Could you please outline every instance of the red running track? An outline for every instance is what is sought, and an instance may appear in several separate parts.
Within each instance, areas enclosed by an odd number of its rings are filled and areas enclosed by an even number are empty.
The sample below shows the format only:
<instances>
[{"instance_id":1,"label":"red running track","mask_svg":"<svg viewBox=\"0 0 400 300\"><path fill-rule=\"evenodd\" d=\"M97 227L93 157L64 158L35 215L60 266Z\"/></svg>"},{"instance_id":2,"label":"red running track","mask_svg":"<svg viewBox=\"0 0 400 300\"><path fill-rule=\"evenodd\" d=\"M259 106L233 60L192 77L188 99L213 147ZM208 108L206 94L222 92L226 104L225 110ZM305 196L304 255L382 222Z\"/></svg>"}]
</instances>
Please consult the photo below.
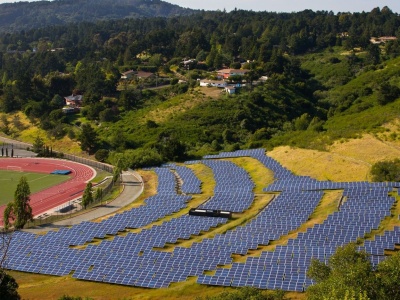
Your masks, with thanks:
<instances>
[{"instance_id":1,"label":"red running track","mask_svg":"<svg viewBox=\"0 0 400 300\"><path fill-rule=\"evenodd\" d=\"M70 170L71 172L68 176L71 178L67 181L49 188L30 195L30 203L34 216L40 215L49 210L66 203L71 200L80 197L83 193L87 182L95 176L95 170L85 165L69 161L56 159L34 158L4 158L0 160L0 169L4 169L7 170L9 166L20 167L22 171L27 172L45 173L48 174L55 170ZM2 225L2 219L5 207L4 205L0 207L0 225Z\"/></svg>"}]
</instances>

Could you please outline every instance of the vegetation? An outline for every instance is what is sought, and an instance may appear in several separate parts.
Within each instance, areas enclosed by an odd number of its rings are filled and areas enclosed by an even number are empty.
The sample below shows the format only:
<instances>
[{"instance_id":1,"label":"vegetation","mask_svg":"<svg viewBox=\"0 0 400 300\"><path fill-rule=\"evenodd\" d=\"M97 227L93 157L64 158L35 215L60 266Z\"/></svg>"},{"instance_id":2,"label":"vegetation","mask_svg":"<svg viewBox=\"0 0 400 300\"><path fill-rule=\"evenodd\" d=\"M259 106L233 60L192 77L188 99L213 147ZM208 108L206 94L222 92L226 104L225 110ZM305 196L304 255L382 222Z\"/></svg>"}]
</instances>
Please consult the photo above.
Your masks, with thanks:
<instances>
[{"instance_id":1,"label":"vegetation","mask_svg":"<svg viewBox=\"0 0 400 300\"><path fill-rule=\"evenodd\" d=\"M88 22L94 22L98 20L151 17L165 17L192 14L192 10L173 5L163 1L155 1L137 0L133 1L123 0L116 1L104 0L97 1L91 0L76 0L72 1L60 0L58 1L42 1L39 3L17 2L19 3L6 3L0 5L0 14L2 17L0 21L0 31L17 31L43 27L47 26L81 22L84 20ZM95 5L96 9L92 9Z\"/></svg>"},{"instance_id":2,"label":"vegetation","mask_svg":"<svg viewBox=\"0 0 400 300\"><path fill-rule=\"evenodd\" d=\"M371 173L373 181L380 182L391 181L395 182L399 182L400 180L400 159L393 159L395 160L384 161L378 162L373 165L371 169Z\"/></svg>"},{"instance_id":3,"label":"vegetation","mask_svg":"<svg viewBox=\"0 0 400 300\"><path fill-rule=\"evenodd\" d=\"M307 289L308 299L357 299L361 300L366 299L397 299L400 295L400 290L397 283L399 279L398 265L400 258L400 253L398 252L379 264L375 272L366 252L357 252L357 245L353 244L349 244L338 248L335 254L330 257L327 264L313 259L307 275L317 283Z\"/></svg>"},{"instance_id":4,"label":"vegetation","mask_svg":"<svg viewBox=\"0 0 400 300\"><path fill-rule=\"evenodd\" d=\"M384 123L397 117L400 77L398 67L400 47L396 40L378 46L369 43L371 35L397 36L400 17L386 7L367 13L341 14L306 11L290 14L239 11L225 12L199 12L189 17L130 19L52 26L0 35L0 110L5 113L23 111L30 121L43 131L52 145L66 138L80 143L81 150L101 161L110 162L116 154L122 154L133 168L155 165L168 160L184 160L223 150L229 151L241 148L270 147L286 144L309 148L322 149L339 138L355 137L362 132L376 130ZM216 78L215 70L229 66L248 69L248 74L241 78L231 77L230 81L245 81L248 85L239 90L235 96L206 97L204 90L195 87L197 78ZM83 96L83 107L80 113L69 115L62 112L63 97L71 94ZM18 136L23 129L19 121L2 117L0 129L6 134ZM125 80L120 79L121 73L127 70L152 72L154 76L146 80L135 77ZM139 7L143 9L166 4L154 1ZM40 5L37 3L0 5L10 10L16 5ZM188 68L183 65L182 60L188 57L194 58ZM256 81L262 74L270 78L263 83ZM176 80L186 78L188 83L178 84ZM57 9L61 10L67 1L61 1ZM161 89L156 88L159 83L167 84ZM42 3L43 8L54 4Z\"/></svg>"},{"instance_id":5,"label":"vegetation","mask_svg":"<svg viewBox=\"0 0 400 300\"><path fill-rule=\"evenodd\" d=\"M13 300L17 300L21 299L19 295L17 290L18 288L18 284L13 277L8 274L2 269L0 269L0 298L2 299Z\"/></svg>"},{"instance_id":6,"label":"vegetation","mask_svg":"<svg viewBox=\"0 0 400 300\"><path fill-rule=\"evenodd\" d=\"M1 194L0 205L4 205L13 200L16 188L20 180L21 176L25 176L29 185L31 193L34 193L63 182L71 178L67 176L62 176L50 174L37 173L27 172L21 172L6 170L0 170L0 186Z\"/></svg>"},{"instance_id":7,"label":"vegetation","mask_svg":"<svg viewBox=\"0 0 400 300\"><path fill-rule=\"evenodd\" d=\"M86 207L92 203L94 201L92 187L92 183L90 182L88 182L85 188L82 198L82 204L86 210Z\"/></svg>"},{"instance_id":8,"label":"vegetation","mask_svg":"<svg viewBox=\"0 0 400 300\"><path fill-rule=\"evenodd\" d=\"M58 300L90 300L93 298L87 298L77 297L65 295L61 296L63 297L58 298Z\"/></svg>"},{"instance_id":9,"label":"vegetation","mask_svg":"<svg viewBox=\"0 0 400 300\"><path fill-rule=\"evenodd\" d=\"M272 293L267 293L262 291L255 288L251 288L245 287L247 288L240 288L235 291L231 292L223 292L218 295L204 298L208 300L246 300L250 299L255 300L282 300L287 299L284 292L280 291L276 291ZM197 300L201 300L202 298L196 298Z\"/></svg>"},{"instance_id":10,"label":"vegetation","mask_svg":"<svg viewBox=\"0 0 400 300\"><path fill-rule=\"evenodd\" d=\"M248 12L240 10L215 12L182 10L161 1L96 1L97 11L92 10L93 1L63 0L54 2L20 3L0 5L0 119L0 130L5 134L34 142L34 149L46 156L53 150L45 145L63 145L69 152L73 147L85 155L94 155L95 159L116 165L113 181L117 181L124 169L158 165L169 160L182 161L221 151L261 147L271 148L283 145L322 150L326 150L350 138L358 138L365 133L387 136L383 126L397 118L400 107L400 43L394 40L377 45L370 43L371 36L393 36L400 38L400 16L386 7L360 13L337 13L307 10L297 13ZM317 283L308 293L310 299L395 299L399 296L394 284L398 279L394 268L398 256L394 255L374 271L365 255L351 246L339 250L328 263L314 262L310 272ZM251 289L228 291L216 296L223 288L198 287L192 277L175 291L145 291L155 298L175 298L190 290L189 296L202 295L205 290L212 299L235 299L250 298L283 299L283 295L266 293ZM250 70L244 77L234 76L227 81L244 84L234 95L225 95L212 88L197 87L197 78L217 79L217 69L229 67ZM43 279L49 288L57 281L57 297L77 287L83 296L87 290L100 294L97 283L84 283L65 277L62 282L57 279ZM398 159L374 164L371 174L376 181L398 180ZM71 94L83 96L83 107L70 114L63 111L64 97ZM113 291L124 291L121 296L142 298L143 290L124 287L106 286ZM128 79L121 79L122 73L128 70L150 72L151 76L145 80L136 75ZM318 222L336 207L330 202L320 204ZM364 160L362 171L351 176L363 181L373 160ZM324 179L348 178L331 169L317 176ZM83 201L85 207L93 201L91 187L87 185ZM257 202L251 213L270 199L264 195L257 195ZM331 163L340 164L344 158L339 153L334 157L326 155ZM29 283L29 297L42 288ZM386 138L398 143L398 128ZM174 16L170 18L132 18L143 14L147 16ZM333 202L339 196L333 193L325 197ZM253 172L252 177L269 176ZM100 197L101 190L97 189L94 199ZM261 193L261 179L256 190ZM212 232L198 238L212 237ZM313 219L302 227L312 226ZM347 157L348 162L359 158ZM258 81L261 76L269 80ZM212 192L211 184L205 185Z\"/></svg>"},{"instance_id":11,"label":"vegetation","mask_svg":"<svg viewBox=\"0 0 400 300\"><path fill-rule=\"evenodd\" d=\"M14 194L14 201L9 203L4 211L4 227L7 229L10 225L10 219L13 221L12 226L16 229L22 229L28 221L33 221L32 209L29 203L30 199L30 189L29 185L25 176L22 176L18 184Z\"/></svg>"}]
</instances>

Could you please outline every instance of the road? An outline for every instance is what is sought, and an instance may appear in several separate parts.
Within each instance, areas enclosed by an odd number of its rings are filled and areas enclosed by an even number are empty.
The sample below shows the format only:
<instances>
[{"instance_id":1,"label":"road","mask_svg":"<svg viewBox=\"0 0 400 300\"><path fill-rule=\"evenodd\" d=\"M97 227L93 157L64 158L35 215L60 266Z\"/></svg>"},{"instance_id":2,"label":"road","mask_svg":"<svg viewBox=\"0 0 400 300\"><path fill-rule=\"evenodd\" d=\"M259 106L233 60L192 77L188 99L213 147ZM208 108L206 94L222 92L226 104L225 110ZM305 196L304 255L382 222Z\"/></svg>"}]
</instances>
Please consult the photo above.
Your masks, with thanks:
<instances>
[{"instance_id":1,"label":"road","mask_svg":"<svg viewBox=\"0 0 400 300\"><path fill-rule=\"evenodd\" d=\"M123 190L121 194L114 200L100 207L89 210L85 213L76 216L71 218L49 224L47 224L24 230L24 231L28 232L35 233L43 232L53 230L62 227L70 226L78 224L84 221L88 221L99 218L117 211L136 200L140 196L144 189L143 182L140 176L137 172L131 171L127 171L122 173L123 183Z\"/></svg>"}]
</instances>

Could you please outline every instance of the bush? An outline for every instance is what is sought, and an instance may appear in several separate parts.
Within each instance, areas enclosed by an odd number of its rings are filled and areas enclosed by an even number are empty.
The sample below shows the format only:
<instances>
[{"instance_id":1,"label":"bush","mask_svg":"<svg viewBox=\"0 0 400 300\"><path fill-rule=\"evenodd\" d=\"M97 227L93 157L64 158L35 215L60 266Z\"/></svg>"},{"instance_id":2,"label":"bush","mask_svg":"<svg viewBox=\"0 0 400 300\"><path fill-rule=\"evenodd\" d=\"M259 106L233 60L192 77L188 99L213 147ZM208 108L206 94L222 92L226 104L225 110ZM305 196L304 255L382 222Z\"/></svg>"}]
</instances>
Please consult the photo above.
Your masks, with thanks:
<instances>
[{"instance_id":1,"label":"bush","mask_svg":"<svg viewBox=\"0 0 400 300\"><path fill-rule=\"evenodd\" d=\"M373 165L371 169L372 180L376 182L395 181L395 182L400 181L400 159L393 159L395 160L388 161L384 161L378 162Z\"/></svg>"},{"instance_id":2,"label":"bush","mask_svg":"<svg viewBox=\"0 0 400 300\"><path fill-rule=\"evenodd\" d=\"M109 155L109 151L106 149L99 149L95 154L95 159L100 162L102 162L106 161Z\"/></svg>"}]
</instances>

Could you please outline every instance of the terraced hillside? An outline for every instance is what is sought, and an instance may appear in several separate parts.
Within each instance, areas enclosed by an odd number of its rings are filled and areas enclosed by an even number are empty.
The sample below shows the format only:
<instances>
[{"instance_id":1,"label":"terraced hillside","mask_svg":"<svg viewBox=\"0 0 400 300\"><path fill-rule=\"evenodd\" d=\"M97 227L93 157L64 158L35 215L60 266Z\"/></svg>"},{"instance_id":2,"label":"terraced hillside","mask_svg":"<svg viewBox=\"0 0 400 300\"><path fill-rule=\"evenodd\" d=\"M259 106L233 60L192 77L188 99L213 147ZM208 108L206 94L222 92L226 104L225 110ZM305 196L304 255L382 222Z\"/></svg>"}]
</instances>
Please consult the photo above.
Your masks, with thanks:
<instances>
[{"instance_id":1,"label":"terraced hillside","mask_svg":"<svg viewBox=\"0 0 400 300\"><path fill-rule=\"evenodd\" d=\"M263 289L280 289L301 294L289 294L296 298L303 298L303 293L313 282L305 275L312 257L323 261L329 258L338 247L354 240L372 254L371 259L374 264L386 258L384 249L393 249L398 242L399 221L398 223L397 189L400 183L372 183L360 180L348 181L318 180L308 176L296 175L277 161L262 149L221 153L205 157L199 161L191 161L181 165L170 164L152 170L158 177L157 194L146 199L144 204L108 218L98 223L89 222L39 236L28 233L18 232L13 239L7 265L9 269L38 274L56 275L62 277L30 277L32 281L61 282L60 288L49 292L59 296L69 283L80 287L101 283L97 288L101 290L104 284L108 292L90 294L97 299L107 298L106 294L116 287L105 284L117 284L122 296L172 299L176 298L189 299L200 294L215 294L222 287L252 286ZM189 208L198 207L204 210L226 210L234 212L232 219L188 215ZM30 282L30 299L40 298L40 292L46 285L39 287ZM25 286L27 277L24 273L13 273ZM89 295L78 287L75 292L82 296ZM372 238L378 233L384 233L383 237ZM287 154L296 150L286 149ZM278 149L270 155L278 155ZM248 165L257 165L256 170ZM369 240L362 244L365 237Z\"/></svg>"}]
</instances>

